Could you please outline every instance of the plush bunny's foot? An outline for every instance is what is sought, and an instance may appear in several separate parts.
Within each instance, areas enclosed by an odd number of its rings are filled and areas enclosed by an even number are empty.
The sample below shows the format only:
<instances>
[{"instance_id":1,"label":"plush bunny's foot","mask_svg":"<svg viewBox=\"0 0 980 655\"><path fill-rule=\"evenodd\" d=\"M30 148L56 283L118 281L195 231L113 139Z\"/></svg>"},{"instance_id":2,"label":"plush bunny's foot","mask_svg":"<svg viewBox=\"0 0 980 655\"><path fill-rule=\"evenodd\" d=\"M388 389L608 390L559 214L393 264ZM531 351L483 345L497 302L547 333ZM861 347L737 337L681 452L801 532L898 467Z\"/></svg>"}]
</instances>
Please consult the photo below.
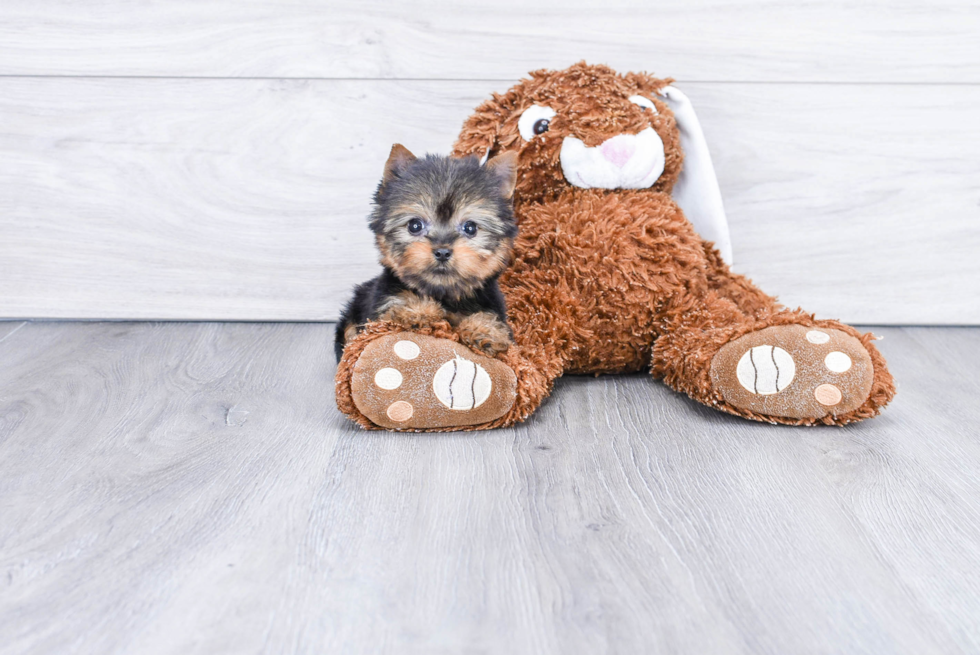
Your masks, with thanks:
<instances>
[{"instance_id":1,"label":"plush bunny's foot","mask_svg":"<svg viewBox=\"0 0 980 655\"><path fill-rule=\"evenodd\" d=\"M354 364L351 382L351 395L358 410L378 427L400 430L420 430L469 426L487 423L498 419L510 410L516 399L517 378L513 370L501 361L481 355L454 341L407 332L395 332L376 339L366 346Z\"/></svg>"},{"instance_id":2,"label":"plush bunny's foot","mask_svg":"<svg viewBox=\"0 0 980 655\"><path fill-rule=\"evenodd\" d=\"M846 422L848 414L862 407L870 396L874 379L874 368L868 352L860 340L836 329L809 327L798 325L779 325L749 333L725 345L713 358L711 369L712 383L728 403L738 409L756 414L758 418L819 419L830 418L832 422Z\"/></svg>"}]
</instances>

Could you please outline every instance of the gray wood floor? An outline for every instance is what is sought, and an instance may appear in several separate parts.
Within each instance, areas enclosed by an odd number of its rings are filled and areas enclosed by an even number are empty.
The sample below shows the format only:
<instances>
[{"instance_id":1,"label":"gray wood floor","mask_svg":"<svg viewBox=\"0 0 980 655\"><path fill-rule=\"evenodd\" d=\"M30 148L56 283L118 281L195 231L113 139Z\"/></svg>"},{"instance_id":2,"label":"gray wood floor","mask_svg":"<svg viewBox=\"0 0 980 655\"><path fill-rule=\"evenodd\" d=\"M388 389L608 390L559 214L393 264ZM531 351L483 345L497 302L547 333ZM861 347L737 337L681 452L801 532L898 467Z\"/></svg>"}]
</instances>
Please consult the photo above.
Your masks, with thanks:
<instances>
[{"instance_id":1,"label":"gray wood floor","mask_svg":"<svg viewBox=\"0 0 980 655\"><path fill-rule=\"evenodd\" d=\"M553 397L532 420L516 429L477 433L403 435L358 431L338 413L333 402L330 324L108 323L0 323L0 651L7 653L610 653L980 653L980 375L980 328L878 328L901 391L883 417L847 428L798 429L750 423L707 410L643 376L562 379Z\"/></svg>"}]
</instances>

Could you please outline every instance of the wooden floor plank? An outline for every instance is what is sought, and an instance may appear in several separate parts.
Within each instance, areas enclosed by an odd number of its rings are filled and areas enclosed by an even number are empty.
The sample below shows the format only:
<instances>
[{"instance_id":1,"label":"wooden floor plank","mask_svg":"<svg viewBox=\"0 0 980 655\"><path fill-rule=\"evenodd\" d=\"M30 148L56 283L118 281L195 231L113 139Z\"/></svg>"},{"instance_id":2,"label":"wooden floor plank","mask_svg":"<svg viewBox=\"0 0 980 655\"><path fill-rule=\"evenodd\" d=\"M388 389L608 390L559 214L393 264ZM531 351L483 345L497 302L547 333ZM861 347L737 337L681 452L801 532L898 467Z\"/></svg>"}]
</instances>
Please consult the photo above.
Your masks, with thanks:
<instances>
[{"instance_id":1,"label":"wooden floor plank","mask_svg":"<svg viewBox=\"0 0 980 655\"><path fill-rule=\"evenodd\" d=\"M2 452L0 546L4 588L0 600L0 633L5 652L167 652L169 639L198 640L193 619L231 606L255 619L246 607L261 607L281 584L273 561L303 527L310 496L331 454L341 422L332 406L328 371L331 354L323 345L323 329L295 325L133 324L30 324L22 340L0 343L2 363L0 446ZM223 652L236 651L235 632L220 632ZM161 640L146 651L139 644L140 638L161 629ZM251 649L261 637L261 626L240 636ZM215 652L198 642L196 652Z\"/></svg>"},{"instance_id":2,"label":"wooden floor plank","mask_svg":"<svg viewBox=\"0 0 980 655\"><path fill-rule=\"evenodd\" d=\"M977 559L980 555L980 445L976 437L980 329L875 328L901 387L893 405L879 418L844 428L790 428L748 422L712 411L642 375L560 379L554 394L531 420L513 429L477 433L397 434L357 430L333 408L330 324L41 323L28 323L0 345L0 637L5 653L292 653L296 652L475 653L970 653L980 644Z\"/></svg>"},{"instance_id":3,"label":"wooden floor plank","mask_svg":"<svg viewBox=\"0 0 980 655\"><path fill-rule=\"evenodd\" d=\"M25 321L21 321L12 320L8 321L0 321L0 342L10 337L24 327L28 323Z\"/></svg>"}]
</instances>

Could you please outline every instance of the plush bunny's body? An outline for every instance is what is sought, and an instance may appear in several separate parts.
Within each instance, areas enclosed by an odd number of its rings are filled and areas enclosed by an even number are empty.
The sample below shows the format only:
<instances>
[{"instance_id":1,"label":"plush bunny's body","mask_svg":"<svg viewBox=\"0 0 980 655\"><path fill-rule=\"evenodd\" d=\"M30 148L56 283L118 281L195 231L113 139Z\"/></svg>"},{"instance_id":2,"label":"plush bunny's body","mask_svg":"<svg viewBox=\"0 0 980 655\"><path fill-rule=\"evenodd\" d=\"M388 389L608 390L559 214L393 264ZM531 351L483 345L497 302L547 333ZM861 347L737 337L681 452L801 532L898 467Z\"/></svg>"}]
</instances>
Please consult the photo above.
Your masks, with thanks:
<instances>
[{"instance_id":1,"label":"plush bunny's body","mask_svg":"<svg viewBox=\"0 0 980 655\"><path fill-rule=\"evenodd\" d=\"M876 415L895 393L892 379L870 336L835 321L817 320L803 311L787 311L745 278L731 272L711 243L702 240L670 194L684 163L677 126L668 105L660 98L670 82L639 74L620 75L606 67L580 64L561 71L539 71L507 92L482 104L464 125L453 154L484 157L506 151L518 152L518 181L514 196L520 232L515 245L515 262L500 278L516 345L496 360L482 359L461 347L449 326L436 325L412 335L389 325L375 325L347 349L338 372L338 402L342 410L366 427L401 429L494 428L525 419L550 392L554 379L565 373L614 373L647 369L672 387L710 406L748 418L791 424L842 424ZM370 383L375 371L400 365L392 349L399 340L416 342L428 365L417 364L400 388L380 391ZM455 376L442 392L436 379L450 380L448 360L455 361L453 372L473 370L470 391ZM416 409L407 420L393 421L387 408L400 401ZM450 407L444 399L464 391L472 407Z\"/></svg>"}]
</instances>

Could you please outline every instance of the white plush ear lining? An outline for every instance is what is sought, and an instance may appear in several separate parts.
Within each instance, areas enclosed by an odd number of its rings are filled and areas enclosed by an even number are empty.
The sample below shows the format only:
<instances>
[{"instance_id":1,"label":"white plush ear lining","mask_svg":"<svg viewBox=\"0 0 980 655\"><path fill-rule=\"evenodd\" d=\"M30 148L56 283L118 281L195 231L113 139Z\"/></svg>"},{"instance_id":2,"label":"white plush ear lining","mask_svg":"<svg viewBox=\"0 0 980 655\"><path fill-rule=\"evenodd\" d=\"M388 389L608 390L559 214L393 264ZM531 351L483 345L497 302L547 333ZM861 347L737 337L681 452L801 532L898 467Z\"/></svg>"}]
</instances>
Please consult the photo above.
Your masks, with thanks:
<instances>
[{"instance_id":1,"label":"white plush ear lining","mask_svg":"<svg viewBox=\"0 0 980 655\"><path fill-rule=\"evenodd\" d=\"M716 175L701 127L692 105L687 96L673 86L666 86L658 93L664 98L674 114L680 134L680 141L684 156L683 168L671 195L703 239L713 242L727 263L732 266L733 256L730 235L726 216Z\"/></svg>"}]
</instances>

